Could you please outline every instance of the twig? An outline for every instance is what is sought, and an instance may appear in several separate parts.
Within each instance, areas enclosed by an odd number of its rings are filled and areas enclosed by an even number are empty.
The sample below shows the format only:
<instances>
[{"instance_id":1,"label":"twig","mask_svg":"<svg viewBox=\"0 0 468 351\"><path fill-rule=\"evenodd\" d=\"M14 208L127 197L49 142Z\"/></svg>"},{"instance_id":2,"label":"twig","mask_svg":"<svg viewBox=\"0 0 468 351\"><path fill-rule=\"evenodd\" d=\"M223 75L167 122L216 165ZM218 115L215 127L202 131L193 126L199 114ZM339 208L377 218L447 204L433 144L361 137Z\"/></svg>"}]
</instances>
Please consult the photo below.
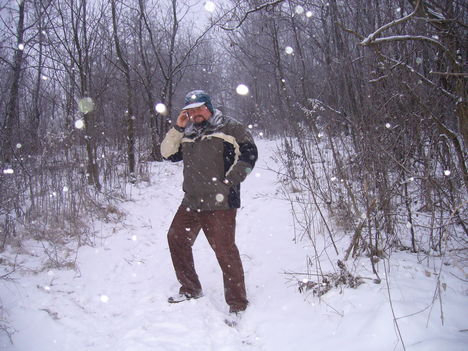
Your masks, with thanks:
<instances>
[{"instance_id":1,"label":"twig","mask_svg":"<svg viewBox=\"0 0 468 351\"><path fill-rule=\"evenodd\" d=\"M468 73L460 72L436 72L432 71L428 73L431 74L439 75L452 76L459 76L463 77L468 78Z\"/></svg>"},{"instance_id":2,"label":"twig","mask_svg":"<svg viewBox=\"0 0 468 351\"><path fill-rule=\"evenodd\" d=\"M11 279L7 277L16 271L17 261L18 254L17 256L16 254L15 259L13 265L13 267L11 271L2 275L1 277L0 275L0 279Z\"/></svg>"},{"instance_id":3,"label":"twig","mask_svg":"<svg viewBox=\"0 0 468 351\"><path fill-rule=\"evenodd\" d=\"M260 10L269 6L273 6L278 4L284 1L285 0L275 0L277 1L272 1L258 6L253 9L250 10L245 13L244 16L235 27L225 27L221 26L221 28L228 31L232 31L239 28L247 18L250 13L256 12Z\"/></svg>"},{"instance_id":4,"label":"twig","mask_svg":"<svg viewBox=\"0 0 468 351\"><path fill-rule=\"evenodd\" d=\"M468 280L458 277L458 276L451 272L448 273L450 274L456 278L464 282L468 282Z\"/></svg>"},{"instance_id":5,"label":"twig","mask_svg":"<svg viewBox=\"0 0 468 351\"><path fill-rule=\"evenodd\" d=\"M396 316L395 317L395 312L393 306L391 294L389 284L389 279L388 277L386 264L384 258L383 262L385 274L385 278L389 300L390 305L393 317L394 324L397 331L397 333L402 344L403 350L406 351L405 345L403 340Z\"/></svg>"}]
</instances>

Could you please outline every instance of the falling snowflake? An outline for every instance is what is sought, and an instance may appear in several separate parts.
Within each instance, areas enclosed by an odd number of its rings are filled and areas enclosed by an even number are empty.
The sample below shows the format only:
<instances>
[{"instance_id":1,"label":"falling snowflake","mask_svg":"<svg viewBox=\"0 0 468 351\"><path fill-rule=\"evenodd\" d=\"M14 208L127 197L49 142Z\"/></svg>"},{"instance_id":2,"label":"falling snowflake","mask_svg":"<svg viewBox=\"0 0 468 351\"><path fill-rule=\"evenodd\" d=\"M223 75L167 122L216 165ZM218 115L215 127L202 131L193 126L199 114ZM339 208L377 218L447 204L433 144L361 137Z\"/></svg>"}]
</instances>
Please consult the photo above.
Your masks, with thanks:
<instances>
[{"instance_id":1,"label":"falling snowflake","mask_svg":"<svg viewBox=\"0 0 468 351\"><path fill-rule=\"evenodd\" d=\"M286 54L290 55L293 54L294 50L292 47L288 46L285 48L285 50Z\"/></svg>"},{"instance_id":2,"label":"falling snowflake","mask_svg":"<svg viewBox=\"0 0 468 351\"><path fill-rule=\"evenodd\" d=\"M242 84L239 84L236 89L236 92L240 95L247 95L249 93L249 89L246 85Z\"/></svg>"},{"instance_id":3,"label":"falling snowflake","mask_svg":"<svg viewBox=\"0 0 468 351\"><path fill-rule=\"evenodd\" d=\"M157 103L155 107L156 111L157 112L161 114L163 114L167 113L167 109L166 105L162 103Z\"/></svg>"},{"instance_id":4,"label":"falling snowflake","mask_svg":"<svg viewBox=\"0 0 468 351\"><path fill-rule=\"evenodd\" d=\"M306 17L311 18L313 14L312 11L307 11L306 13Z\"/></svg>"},{"instance_id":5,"label":"falling snowflake","mask_svg":"<svg viewBox=\"0 0 468 351\"><path fill-rule=\"evenodd\" d=\"M216 197L215 196L217 202L222 202L224 199L224 195L222 194L217 194Z\"/></svg>"},{"instance_id":6,"label":"falling snowflake","mask_svg":"<svg viewBox=\"0 0 468 351\"><path fill-rule=\"evenodd\" d=\"M131 240L133 241L137 241L137 236L136 235L132 235Z\"/></svg>"},{"instance_id":7,"label":"falling snowflake","mask_svg":"<svg viewBox=\"0 0 468 351\"><path fill-rule=\"evenodd\" d=\"M64 186L62 190L64 191L62 192L68 192L69 190L70 189L66 186Z\"/></svg>"},{"instance_id":8,"label":"falling snowflake","mask_svg":"<svg viewBox=\"0 0 468 351\"><path fill-rule=\"evenodd\" d=\"M16 146L17 149L21 149L22 148L22 144L21 143L17 143Z\"/></svg>"},{"instance_id":9,"label":"falling snowflake","mask_svg":"<svg viewBox=\"0 0 468 351\"><path fill-rule=\"evenodd\" d=\"M80 119L74 122L76 123L74 124L76 129L83 129L85 126L84 120Z\"/></svg>"},{"instance_id":10,"label":"falling snowflake","mask_svg":"<svg viewBox=\"0 0 468 351\"><path fill-rule=\"evenodd\" d=\"M304 13L305 10L304 9L302 6L298 5L299 6L296 6L295 10L296 14L300 15Z\"/></svg>"},{"instance_id":11,"label":"falling snowflake","mask_svg":"<svg viewBox=\"0 0 468 351\"><path fill-rule=\"evenodd\" d=\"M100 301L103 303L108 303L109 301L109 297L106 295L101 295L100 297Z\"/></svg>"},{"instance_id":12,"label":"falling snowflake","mask_svg":"<svg viewBox=\"0 0 468 351\"><path fill-rule=\"evenodd\" d=\"M391 124L390 123L386 123L385 126L388 130L389 129L391 128Z\"/></svg>"},{"instance_id":13,"label":"falling snowflake","mask_svg":"<svg viewBox=\"0 0 468 351\"><path fill-rule=\"evenodd\" d=\"M449 176L451 173L451 171L449 170L445 170L444 173L445 176Z\"/></svg>"},{"instance_id":14,"label":"falling snowflake","mask_svg":"<svg viewBox=\"0 0 468 351\"><path fill-rule=\"evenodd\" d=\"M3 170L3 174L7 175L8 174L14 174L14 170L12 168L8 168Z\"/></svg>"},{"instance_id":15,"label":"falling snowflake","mask_svg":"<svg viewBox=\"0 0 468 351\"><path fill-rule=\"evenodd\" d=\"M19 43L18 45L18 49L22 51L23 51L25 47L23 43Z\"/></svg>"},{"instance_id":16,"label":"falling snowflake","mask_svg":"<svg viewBox=\"0 0 468 351\"><path fill-rule=\"evenodd\" d=\"M94 110L94 103L92 99L93 98L87 97L80 99L78 103L79 110L84 114L86 114Z\"/></svg>"},{"instance_id":17,"label":"falling snowflake","mask_svg":"<svg viewBox=\"0 0 468 351\"><path fill-rule=\"evenodd\" d=\"M216 4L212 1L208 1L206 2L205 2L204 6L205 10L212 13L213 12L216 10Z\"/></svg>"}]
</instances>

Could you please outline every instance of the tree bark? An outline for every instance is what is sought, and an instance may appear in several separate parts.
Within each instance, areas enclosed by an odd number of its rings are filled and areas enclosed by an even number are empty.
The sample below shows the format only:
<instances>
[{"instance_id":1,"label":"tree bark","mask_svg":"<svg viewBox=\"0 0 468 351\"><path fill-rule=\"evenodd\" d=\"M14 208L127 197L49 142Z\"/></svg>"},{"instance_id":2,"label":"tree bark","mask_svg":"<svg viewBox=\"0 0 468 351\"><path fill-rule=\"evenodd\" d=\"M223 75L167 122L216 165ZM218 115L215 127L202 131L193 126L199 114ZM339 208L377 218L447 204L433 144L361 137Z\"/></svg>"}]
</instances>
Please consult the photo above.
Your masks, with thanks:
<instances>
[{"instance_id":1,"label":"tree bark","mask_svg":"<svg viewBox=\"0 0 468 351\"><path fill-rule=\"evenodd\" d=\"M25 24L24 26L26 0L19 2L19 16L17 28L17 46L15 49L14 63L12 69L12 79L7 106L5 124L3 128L2 159L6 162L10 162L14 152L13 143L15 125L19 125L19 91L24 55L23 48L19 48L20 44L24 46L24 42Z\"/></svg>"}]
</instances>

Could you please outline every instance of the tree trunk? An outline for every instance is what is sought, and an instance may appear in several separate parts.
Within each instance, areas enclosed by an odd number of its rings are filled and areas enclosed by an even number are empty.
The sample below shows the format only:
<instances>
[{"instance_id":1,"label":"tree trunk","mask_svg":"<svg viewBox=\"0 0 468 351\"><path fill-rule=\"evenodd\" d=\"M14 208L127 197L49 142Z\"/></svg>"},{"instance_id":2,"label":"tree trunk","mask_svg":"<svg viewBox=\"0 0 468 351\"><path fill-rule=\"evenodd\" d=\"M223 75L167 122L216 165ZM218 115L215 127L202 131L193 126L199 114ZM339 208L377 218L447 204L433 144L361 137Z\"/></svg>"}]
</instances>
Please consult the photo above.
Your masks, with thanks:
<instances>
[{"instance_id":1,"label":"tree trunk","mask_svg":"<svg viewBox=\"0 0 468 351\"><path fill-rule=\"evenodd\" d=\"M116 51L123 74L125 78L127 104L127 152L130 182L135 182L135 153L134 149L135 141L135 130L134 121L135 119L133 107L133 100L130 73L130 67L122 51L118 35L118 26L116 14L116 0L111 1L112 12L113 34Z\"/></svg>"},{"instance_id":2,"label":"tree trunk","mask_svg":"<svg viewBox=\"0 0 468 351\"><path fill-rule=\"evenodd\" d=\"M2 159L7 162L10 162L14 152L13 143L15 125L19 127L19 88L24 57L23 48L20 48L20 44L23 45L25 28L24 24L25 14L25 8L26 0L19 2L19 16L17 28L17 47L15 52L14 61L12 69L12 79L6 111L6 118L3 130L2 155Z\"/></svg>"}]
</instances>

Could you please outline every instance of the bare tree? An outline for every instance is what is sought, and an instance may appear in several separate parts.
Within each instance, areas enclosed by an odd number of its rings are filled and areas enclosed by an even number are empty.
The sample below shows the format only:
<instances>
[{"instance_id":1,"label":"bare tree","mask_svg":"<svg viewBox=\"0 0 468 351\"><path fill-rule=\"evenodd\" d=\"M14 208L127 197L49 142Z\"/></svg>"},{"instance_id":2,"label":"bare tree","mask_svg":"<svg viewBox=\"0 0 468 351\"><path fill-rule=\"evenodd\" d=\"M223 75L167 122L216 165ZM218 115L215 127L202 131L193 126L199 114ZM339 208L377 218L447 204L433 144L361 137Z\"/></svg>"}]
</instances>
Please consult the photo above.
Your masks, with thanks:
<instances>
[{"instance_id":1,"label":"bare tree","mask_svg":"<svg viewBox=\"0 0 468 351\"><path fill-rule=\"evenodd\" d=\"M135 182L135 139L135 129L134 122L135 118L133 104L133 95L132 93L133 89L130 74L130 66L121 46L119 37L118 22L116 11L116 1L112 0L111 3L112 14L113 34L114 42L119 64L119 67L124 75L126 91L126 103L127 111L126 109L127 125L127 150L128 164L131 182Z\"/></svg>"},{"instance_id":2,"label":"bare tree","mask_svg":"<svg viewBox=\"0 0 468 351\"><path fill-rule=\"evenodd\" d=\"M2 159L7 162L11 161L11 157L13 156L13 139L15 131L19 130L19 96L21 75L22 73L24 61L24 51L25 45L24 41L25 33L25 11L28 0L18 2L18 18L16 30L16 44L13 62L11 66L11 84L9 90L8 100L6 108L5 120L2 130Z\"/></svg>"}]
</instances>

